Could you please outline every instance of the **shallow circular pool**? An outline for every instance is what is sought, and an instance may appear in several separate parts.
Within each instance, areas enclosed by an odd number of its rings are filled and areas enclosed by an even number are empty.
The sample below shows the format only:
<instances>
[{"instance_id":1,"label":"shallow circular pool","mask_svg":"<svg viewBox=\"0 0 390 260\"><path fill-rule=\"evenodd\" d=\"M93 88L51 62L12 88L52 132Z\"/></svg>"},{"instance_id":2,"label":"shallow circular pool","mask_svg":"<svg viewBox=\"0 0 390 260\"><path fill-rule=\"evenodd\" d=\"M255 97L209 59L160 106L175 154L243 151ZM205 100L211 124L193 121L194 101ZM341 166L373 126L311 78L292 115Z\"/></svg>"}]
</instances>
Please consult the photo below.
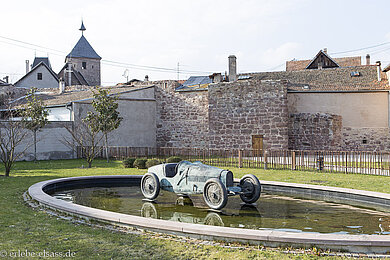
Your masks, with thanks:
<instances>
[{"instance_id":1,"label":"shallow circular pool","mask_svg":"<svg viewBox=\"0 0 390 260\"><path fill-rule=\"evenodd\" d=\"M327 233L334 234L376 234L383 235L390 234L390 214L370 209L336 203L269 194L263 193L257 203L252 205L246 205L242 203L239 197L230 197L227 206L220 212L210 211L205 205L201 196L192 197L191 200L180 198L172 193L163 191L155 202L145 201L138 186L130 187L93 187L57 190L50 194L54 197L77 204L99 209L143 217L175 221L179 222L259 230L271 230L295 232Z\"/></svg>"}]
</instances>

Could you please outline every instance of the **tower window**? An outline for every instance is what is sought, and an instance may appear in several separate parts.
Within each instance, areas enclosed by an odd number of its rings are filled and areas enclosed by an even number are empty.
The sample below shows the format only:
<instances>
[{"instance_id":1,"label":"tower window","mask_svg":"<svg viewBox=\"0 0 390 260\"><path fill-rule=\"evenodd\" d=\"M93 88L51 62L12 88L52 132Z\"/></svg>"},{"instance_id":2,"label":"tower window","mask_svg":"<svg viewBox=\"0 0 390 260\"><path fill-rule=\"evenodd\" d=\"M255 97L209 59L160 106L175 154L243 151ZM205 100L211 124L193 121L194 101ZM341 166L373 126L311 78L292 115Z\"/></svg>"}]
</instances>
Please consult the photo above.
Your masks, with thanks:
<instances>
[{"instance_id":1,"label":"tower window","mask_svg":"<svg viewBox=\"0 0 390 260\"><path fill-rule=\"evenodd\" d=\"M86 62L82 62L82 69L86 69L87 67L87 66Z\"/></svg>"},{"instance_id":2,"label":"tower window","mask_svg":"<svg viewBox=\"0 0 390 260\"><path fill-rule=\"evenodd\" d=\"M42 73L37 73L37 80L42 80Z\"/></svg>"}]
</instances>

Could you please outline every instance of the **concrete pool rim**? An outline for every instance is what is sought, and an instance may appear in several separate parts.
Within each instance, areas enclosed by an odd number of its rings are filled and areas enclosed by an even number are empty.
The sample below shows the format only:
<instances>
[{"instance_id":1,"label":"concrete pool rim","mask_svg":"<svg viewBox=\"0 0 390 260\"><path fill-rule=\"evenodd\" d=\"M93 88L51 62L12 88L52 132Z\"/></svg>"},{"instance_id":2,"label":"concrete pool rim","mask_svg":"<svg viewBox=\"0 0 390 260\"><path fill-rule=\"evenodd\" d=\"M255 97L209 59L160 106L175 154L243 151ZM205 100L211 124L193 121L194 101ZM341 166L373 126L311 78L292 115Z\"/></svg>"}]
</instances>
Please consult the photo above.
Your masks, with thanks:
<instances>
[{"instance_id":1,"label":"concrete pool rim","mask_svg":"<svg viewBox=\"0 0 390 260\"><path fill-rule=\"evenodd\" d=\"M314 233L302 232L303 233L269 230L256 230L214 226L177 222L166 220L147 218L102 210L71 203L53 197L46 193L48 190L60 187L73 187L73 185L84 185L88 183L92 186L96 183L108 182L123 183L127 182L136 185L140 182L142 175L107 175L103 176L90 176L63 178L44 181L32 185L28 190L30 197L41 205L56 210L83 218L100 221L114 225L131 227L159 232L210 240L220 240L228 242L239 242L253 244L260 244L268 246L318 247L317 248L337 250L360 253L390 253L390 235L359 235ZM263 190L288 195L296 195L311 198L320 198L335 201L345 201L349 204L365 204L390 212L390 194L375 192L315 185L288 183L269 181L261 181Z\"/></svg>"}]
</instances>

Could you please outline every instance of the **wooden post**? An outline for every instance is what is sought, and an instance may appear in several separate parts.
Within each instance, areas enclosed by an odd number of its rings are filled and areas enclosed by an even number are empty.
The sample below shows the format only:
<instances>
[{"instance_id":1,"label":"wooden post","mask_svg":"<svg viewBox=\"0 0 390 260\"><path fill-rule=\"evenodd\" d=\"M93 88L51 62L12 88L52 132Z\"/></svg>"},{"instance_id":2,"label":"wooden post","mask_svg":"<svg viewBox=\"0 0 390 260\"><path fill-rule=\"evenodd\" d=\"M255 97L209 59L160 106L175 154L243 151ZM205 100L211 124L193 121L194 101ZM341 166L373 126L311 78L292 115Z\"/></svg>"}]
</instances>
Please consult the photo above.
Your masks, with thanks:
<instances>
[{"instance_id":1,"label":"wooden post","mask_svg":"<svg viewBox=\"0 0 390 260\"><path fill-rule=\"evenodd\" d=\"M238 155L239 159L239 163L238 167L241 168L242 168L242 163L243 165L242 158L242 150L237 151L240 153Z\"/></svg>"},{"instance_id":2,"label":"wooden post","mask_svg":"<svg viewBox=\"0 0 390 260\"><path fill-rule=\"evenodd\" d=\"M292 164L291 168L292 170L296 170L296 154L294 150L292 153Z\"/></svg>"},{"instance_id":3,"label":"wooden post","mask_svg":"<svg viewBox=\"0 0 390 260\"><path fill-rule=\"evenodd\" d=\"M267 163L268 157L268 152L266 149L264 152L264 168L265 170L268 169L268 161Z\"/></svg>"}]
</instances>

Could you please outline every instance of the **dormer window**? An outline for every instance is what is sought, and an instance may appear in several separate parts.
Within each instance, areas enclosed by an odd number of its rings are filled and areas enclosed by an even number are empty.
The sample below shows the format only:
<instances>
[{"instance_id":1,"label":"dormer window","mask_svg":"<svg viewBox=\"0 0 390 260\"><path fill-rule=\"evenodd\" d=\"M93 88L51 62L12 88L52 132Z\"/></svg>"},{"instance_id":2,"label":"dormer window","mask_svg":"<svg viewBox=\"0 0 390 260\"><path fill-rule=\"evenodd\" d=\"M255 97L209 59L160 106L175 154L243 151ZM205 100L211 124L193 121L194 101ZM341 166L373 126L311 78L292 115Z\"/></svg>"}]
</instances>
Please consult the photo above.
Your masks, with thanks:
<instances>
[{"instance_id":1,"label":"dormer window","mask_svg":"<svg viewBox=\"0 0 390 260\"><path fill-rule=\"evenodd\" d=\"M82 69L86 69L87 67L87 66L86 62L82 62Z\"/></svg>"},{"instance_id":2,"label":"dormer window","mask_svg":"<svg viewBox=\"0 0 390 260\"><path fill-rule=\"evenodd\" d=\"M340 67L327 53L327 51L323 52L325 51L320 50L318 54L310 61L309 65L307 65L306 69L318 69L335 68Z\"/></svg>"},{"instance_id":3,"label":"dormer window","mask_svg":"<svg viewBox=\"0 0 390 260\"><path fill-rule=\"evenodd\" d=\"M37 73L37 80L42 80L42 73Z\"/></svg>"}]
</instances>

